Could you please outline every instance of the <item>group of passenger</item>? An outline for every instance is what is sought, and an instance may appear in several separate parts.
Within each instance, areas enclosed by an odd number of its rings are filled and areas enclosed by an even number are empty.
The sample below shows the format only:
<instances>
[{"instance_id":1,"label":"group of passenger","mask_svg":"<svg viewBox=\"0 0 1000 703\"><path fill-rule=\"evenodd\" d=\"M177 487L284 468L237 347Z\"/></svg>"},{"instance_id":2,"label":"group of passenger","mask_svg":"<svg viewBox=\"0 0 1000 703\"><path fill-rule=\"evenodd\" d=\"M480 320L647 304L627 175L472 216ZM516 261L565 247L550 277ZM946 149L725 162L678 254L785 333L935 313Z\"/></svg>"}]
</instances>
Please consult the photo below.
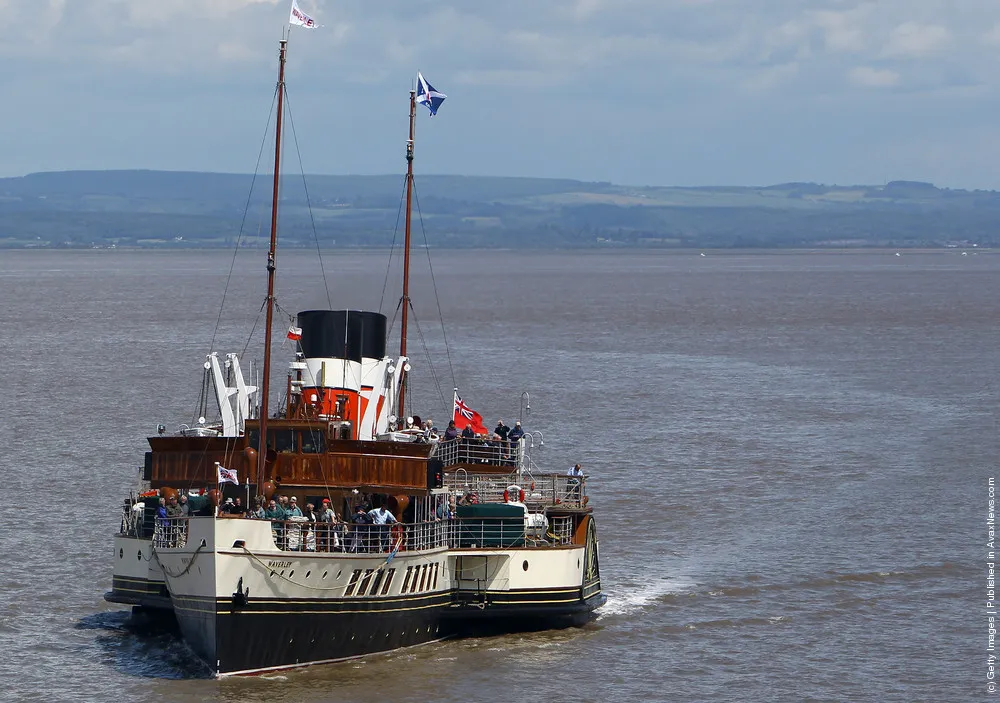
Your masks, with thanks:
<instances>
[{"instance_id":1,"label":"group of passenger","mask_svg":"<svg viewBox=\"0 0 1000 703\"><path fill-rule=\"evenodd\" d=\"M512 466L517 465L517 454L518 442L526 435L519 420L512 429L500 418L491 434L476 434L471 424L467 424L460 432L454 420L450 421L443 435L443 442L459 442L460 460L470 463L485 463L497 465Z\"/></svg>"},{"instance_id":2,"label":"group of passenger","mask_svg":"<svg viewBox=\"0 0 1000 703\"><path fill-rule=\"evenodd\" d=\"M193 506L187 494L182 492L180 495L171 495L159 498L157 513L158 518L175 518L201 516L211 516L215 515L213 503L206 498L198 496L198 505Z\"/></svg>"},{"instance_id":3,"label":"group of passenger","mask_svg":"<svg viewBox=\"0 0 1000 703\"><path fill-rule=\"evenodd\" d=\"M355 552L384 551L392 546L390 526L400 521L388 508L384 496L373 496L374 508L363 502L356 505L349 520L341 519L333 508L330 498L323 498L318 509L309 501L300 509L297 496L275 495L269 500L262 495L257 496L252 507L245 508L240 497L226 498L217 513L213 502L207 495L190 497L184 492L159 498L156 514L161 519L222 515L271 521L276 543L283 549L310 551L346 551ZM469 490L459 498L455 495L441 496L434 511L434 519L440 521L456 519L457 507L481 503L477 491ZM581 465L577 463L567 471L567 499L581 499L585 475ZM493 436L508 444L525 436L519 421L512 430L500 420ZM452 421L448 430L455 429ZM346 500L344 508L350 508Z\"/></svg>"},{"instance_id":4,"label":"group of passenger","mask_svg":"<svg viewBox=\"0 0 1000 703\"><path fill-rule=\"evenodd\" d=\"M385 551L389 543L389 525L399 522L382 500L372 509L365 503L358 504L349 520L340 519L333 507L330 498L323 498L319 510L310 502L300 509L297 496L276 495L266 501L263 495L257 497L254 508L245 514L247 518L270 520L272 524L272 531L280 548L296 551L347 551L352 552Z\"/></svg>"}]
</instances>

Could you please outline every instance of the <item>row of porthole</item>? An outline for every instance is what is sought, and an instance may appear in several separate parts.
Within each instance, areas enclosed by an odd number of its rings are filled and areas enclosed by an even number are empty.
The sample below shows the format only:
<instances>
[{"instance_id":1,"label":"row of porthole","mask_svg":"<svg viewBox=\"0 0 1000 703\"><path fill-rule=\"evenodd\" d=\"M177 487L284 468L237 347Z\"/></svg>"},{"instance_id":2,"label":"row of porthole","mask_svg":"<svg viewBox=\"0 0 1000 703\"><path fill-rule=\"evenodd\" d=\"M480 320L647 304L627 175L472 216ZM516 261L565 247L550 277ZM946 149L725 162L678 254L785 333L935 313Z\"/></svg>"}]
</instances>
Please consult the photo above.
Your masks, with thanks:
<instances>
[{"instance_id":1,"label":"row of porthole","mask_svg":"<svg viewBox=\"0 0 1000 703\"><path fill-rule=\"evenodd\" d=\"M124 550L120 546L118 554L118 557L120 560L124 558ZM143 555L140 549L137 553L137 561L143 561Z\"/></svg>"},{"instance_id":2,"label":"row of porthole","mask_svg":"<svg viewBox=\"0 0 1000 703\"><path fill-rule=\"evenodd\" d=\"M440 626L434 626L434 634L440 634ZM371 632L368 637L369 641L373 640L375 637L375 633ZM355 641L358 636L352 632L350 639L351 641ZM431 625L426 627L426 633L430 634L432 629ZM414 635L419 635L419 628L417 628L412 631ZM390 632L385 632L385 638L389 638L392 633ZM317 639L311 638L310 643L315 644ZM294 643L294 638L290 638L288 642L290 644ZM398 634L405 636L406 632L405 630ZM334 634L331 639L336 639L336 634Z\"/></svg>"},{"instance_id":3,"label":"row of porthole","mask_svg":"<svg viewBox=\"0 0 1000 703\"><path fill-rule=\"evenodd\" d=\"M321 579L325 580L328 577L329 573L327 570L322 573ZM295 574L295 570L293 569L288 572L288 578L292 578ZM340 579L343 573L342 570L337 573L336 580ZM283 577L287 574L285 570L281 570L278 574ZM312 571L308 570L305 575L305 578L310 578Z\"/></svg>"},{"instance_id":4,"label":"row of porthole","mask_svg":"<svg viewBox=\"0 0 1000 703\"><path fill-rule=\"evenodd\" d=\"M529 564L527 560L524 560L522 564L522 569L526 572L529 568ZM578 558L577 568L580 568L580 561Z\"/></svg>"}]
</instances>

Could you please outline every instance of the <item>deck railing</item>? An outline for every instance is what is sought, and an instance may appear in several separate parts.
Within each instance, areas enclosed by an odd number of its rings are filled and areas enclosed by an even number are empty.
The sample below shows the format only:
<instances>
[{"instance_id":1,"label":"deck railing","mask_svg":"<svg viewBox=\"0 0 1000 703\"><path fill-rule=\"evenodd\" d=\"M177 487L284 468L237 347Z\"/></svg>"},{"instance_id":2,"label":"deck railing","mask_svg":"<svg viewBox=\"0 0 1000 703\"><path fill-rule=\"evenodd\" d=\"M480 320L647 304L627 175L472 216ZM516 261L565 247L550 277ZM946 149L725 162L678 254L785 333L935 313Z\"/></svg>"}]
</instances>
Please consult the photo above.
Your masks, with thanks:
<instances>
[{"instance_id":1,"label":"deck railing","mask_svg":"<svg viewBox=\"0 0 1000 703\"><path fill-rule=\"evenodd\" d=\"M447 521L428 521L416 523L398 523L382 525L366 524L315 522L302 518L293 518L285 521L270 521L275 545L279 550L317 552L381 553L429 549L448 546L450 541Z\"/></svg>"},{"instance_id":2,"label":"deck railing","mask_svg":"<svg viewBox=\"0 0 1000 703\"><path fill-rule=\"evenodd\" d=\"M494 466L504 466L515 468L520 467L523 456L523 441L488 440L479 438L460 438L453 440L436 443L432 456L441 460L445 467L461 464L472 464Z\"/></svg>"},{"instance_id":3,"label":"deck railing","mask_svg":"<svg viewBox=\"0 0 1000 703\"><path fill-rule=\"evenodd\" d=\"M505 500L505 491L511 501L520 501L520 491L524 491L523 501L533 513L547 505L562 505L568 507L584 507L588 501L586 491L586 477L576 477L554 474L528 475L514 471L508 474L481 474L461 469L453 472L445 472L443 479L444 487L461 494L475 493L480 502L500 502ZM517 495L511 495L516 489Z\"/></svg>"},{"instance_id":4,"label":"deck railing","mask_svg":"<svg viewBox=\"0 0 1000 703\"><path fill-rule=\"evenodd\" d=\"M572 540L572 517L553 518L551 522L530 527L520 518L455 518L415 523L399 523L383 525L315 522L302 518L270 522L275 547L281 551L386 554L437 548L485 548L542 547L557 544L569 544ZM179 549L187 546L190 518L158 518L153 535L153 546L158 549Z\"/></svg>"},{"instance_id":5,"label":"deck railing","mask_svg":"<svg viewBox=\"0 0 1000 703\"><path fill-rule=\"evenodd\" d=\"M186 547L189 528L189 518L161 518L157 517L153 537L153 547L158 548L181 548Z\"/></svg>"}]
</instances>

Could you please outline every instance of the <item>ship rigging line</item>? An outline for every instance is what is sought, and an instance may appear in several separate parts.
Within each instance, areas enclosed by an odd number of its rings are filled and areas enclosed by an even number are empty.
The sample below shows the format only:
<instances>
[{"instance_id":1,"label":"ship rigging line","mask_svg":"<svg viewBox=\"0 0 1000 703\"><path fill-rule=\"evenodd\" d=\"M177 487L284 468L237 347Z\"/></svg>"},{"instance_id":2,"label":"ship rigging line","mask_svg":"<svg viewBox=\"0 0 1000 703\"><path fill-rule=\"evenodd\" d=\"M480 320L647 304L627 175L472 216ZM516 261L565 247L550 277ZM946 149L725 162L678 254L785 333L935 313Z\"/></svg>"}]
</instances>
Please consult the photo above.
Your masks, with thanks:
<instances>
[{"instance_id":1,"label":"ship rigging line","mask_svg":"<svg viewBox=\"0 0 1000 703\"><path fill-rule=\"evenodd\" d=\"M423 348L427 356L428 365L430 372L438 391L443 405L447 406L447 401L443 391L439 377L435 370L432 358L424 336L420 327L418 319L411 303L410 308L413 318L414 327L415 326Z\"/></svg>"},{"instance_id":2,"label":"ship rigging line","mask_svg":"<svg viewBox=\"0 0 1000 703\"><path fill-rule=\"evenodd\" d=\"M397 216L393 232L393 237L387 262L387 266L379 308L379 312L382 313L390 273L392 258L399 229L399 221L403 211L403 204L405 201L406 178L404 175L402 191L397 212ZM397 304L397 314L399 307ZM396 322L394 317L393 322Z\"/></svg>"},{"instance_id":3,"label":"ship rigging line","mask_svg":"<svg viewBox=\"0 0 1000 703\"><path fill-rule=\"evenodd\" d=\"M457 387L454 370L450 353L450 346L447 339L446 329L435 277L431 260L430 251L418 196L415 182L413 185L413 195L417 210L418 217L424 241L424 248L427 256L429 269L439 318L441 325L443 339L453 387ZM444 400L444 396L442 392L442 400Z\"/></svg>"},{"instance_id":4,"label":"ship rigging line","mask_svg":"<svg viewBox=\"0 0 1000 703\"><path fill-rule=\"evenodd\" d=\"M285 104L299 165L307 207L309 215L314 242L316 244L317 256L324 285L329 308L332 309L332 300L323 262L323 259L310 199L300 151L297 139L297 135L294 124L288 91L286 86L285 91Z\"/></svg>"},{"instance_id":5,"label":"ship rigging line","mask_svg":"<svg viewBox=\"0 0 1000 703\"><path fill-rule=\"evenodd\" d=\"M276 85L268 116L248 194L237 238L234 246L233 255L224 290L209 350L213 352L224 309L226 298L233 274L236 259L243 236L254 187L259 171L262 155L267 142L267 136L270 128L271 120L278 94L278 88Z\"/></svg>"},{"instance_id":6,"label":"ship rigging line","mask_svg":"<svg viewBox=\"0 0 1000 703\"><path fill-rule=\"evenodd\" d=\"M438 289L431 259L430 250L414 179L413 190L414 200L423 238L438 316L441 326L446 355L453 387L457 385L455 381L455 376ZM427 342L420 328L416 313L411 301L405 301L400 297L388 330L392 331L403 304L408 305L416 326L423 350L426 355L430 372L443 404L447 406L448 402L442 389L441 380L436 372ZM404 176L403 192L401 196L391 245L379 308L380 313L383 308L390 273L392 257L394 252L399 228L399 223L405 197L406 177ZM407 386L408 398L412 406L412 387Z\"/></svg>"}]
</instances>

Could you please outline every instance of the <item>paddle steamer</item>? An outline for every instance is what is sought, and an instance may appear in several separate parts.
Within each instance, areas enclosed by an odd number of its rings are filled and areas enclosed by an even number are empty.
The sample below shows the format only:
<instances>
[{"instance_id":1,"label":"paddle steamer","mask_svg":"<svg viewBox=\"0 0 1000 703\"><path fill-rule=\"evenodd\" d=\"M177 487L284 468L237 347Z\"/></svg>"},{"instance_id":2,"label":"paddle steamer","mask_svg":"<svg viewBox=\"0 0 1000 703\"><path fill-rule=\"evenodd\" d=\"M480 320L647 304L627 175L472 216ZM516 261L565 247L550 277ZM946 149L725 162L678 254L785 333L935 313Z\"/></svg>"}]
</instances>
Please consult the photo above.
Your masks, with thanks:
<instances>
[{"instance_id":1,"label":"paddle steamer","mask_svg":"<svg viewBox=\"0 0 1000 703\"><path fill-rule=\"evenodd\" d=\"M238 355L208 355L204 372L220 406L219 420L149 437L140 486L124 501L120 532L114 536L113 586L106 600L175 617L184 639L218 676L251 673L346 659L452 637L583 624L604 601L599 573L597 532L584 478L543 471L531 460L532 436L492 443L480 438L447 440L412 424L405 414L404 392L410 365L406 350L414 121L418 92L425 101L429 92L419 85L410 95L401 343L398 356L388 353L387 320L381 313L349 310L310 310L297 313L297 350L288 367L283 404L277 410L268 404L276 267L278 189L286 40L280 44L273 193L263 369L259 389L245 375ZM264 519L228 515L219 509L226 499L241 498L247 507L280 493L319 506L325 498L345 522L362 506L383 505L397 522L383 525ZM189 496L190 515L164 517L159 506L180 494ZM238 484L218 482L231 471L241 478ZM479 502L462 500L473 493Z\"/></svg>"}]
</instances>

